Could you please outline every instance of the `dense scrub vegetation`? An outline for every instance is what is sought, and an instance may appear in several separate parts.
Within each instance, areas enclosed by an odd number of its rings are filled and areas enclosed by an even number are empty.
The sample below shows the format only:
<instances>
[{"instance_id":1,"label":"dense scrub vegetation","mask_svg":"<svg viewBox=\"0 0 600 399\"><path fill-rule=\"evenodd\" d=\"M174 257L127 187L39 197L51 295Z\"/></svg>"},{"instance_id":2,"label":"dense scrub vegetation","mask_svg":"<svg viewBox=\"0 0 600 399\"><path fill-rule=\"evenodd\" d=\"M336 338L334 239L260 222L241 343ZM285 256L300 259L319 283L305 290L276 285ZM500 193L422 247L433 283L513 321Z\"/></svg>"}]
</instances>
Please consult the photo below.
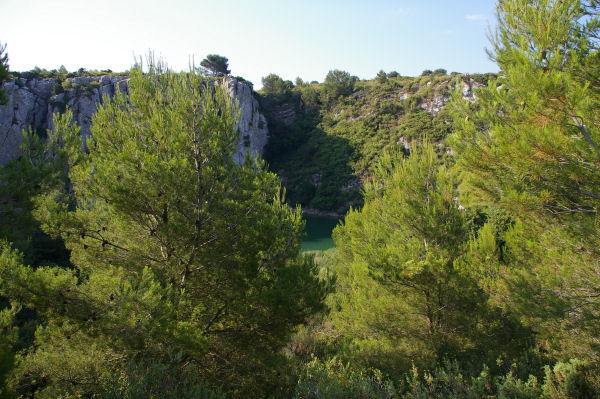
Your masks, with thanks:
<instances>
[{"instance_id":1,"label":"dense scrub vegetation","mask_svg":"<svg viewBox=\"0 0 600 399\"><path fill-rule=\"evenodd\" d=\"M600 129L597 106L600 90L595 74L598 70L598 4L576 1L562 2L513 0L498 3L499 27L493 42L493 55L502 71L479 92L475 105L455 95L450 111L454 122L448 143L457 154L446 163L429 143L414 148L406 159L391 152L381 157L364 190L364 207L350 211L334 235L337 249L325 254L320 260L337 272L337 291L328 297L329 315L311 323L298 333L294 346L298 356L317 356L320 378L311 385L337 392L330 397L353 397L342 390L354 386L357 373L363 373L361 387L370 387L380 371L387 377L369 397L405 397L600 398L599 345L599 245ZM339 367L330 359L343 359ZM387 393L391 381L396 391Z\"/></svg>"},{"instance_id":2,"label":"dense scrub vegetation","mask_svg":"<svg viewBox=\"0 0 600 399\"><path fill-rule=\"evenodd\" d=\"M430 90L452 91L466 77L435 70L413 79L380 72L375 81L362 82L342 71L331 71L323 84L285 81L275 75L266 76L260 100L270 114L272 137L268 155L272 168L283 171L292 201L332 210L357 199L357 192L339 190L350 178L362 178L361 206L352 208L334 232L335 250L299 255L302 224L299 211L285 206L277 177L252 158L237 166L233 161L236 110L220 89L196 73L174 74L154 64L144 78L139 66L131 71L130 95L105 103L95 117L89 149L83 152L77 126L71 124L69 112L55 118L56 130L45 139L26 133L22 157L0 169L0 397L175 398L552 398L600 398L600 119L599 4L588 0L502 0L497 5L499 22L491 53L502 71L496 76L480 76L485 83L473 104L457 93L446 108L433 116L410 98L432 99ZM413 98L385 97L412 87Z\"/></svg>"},{"instance_id":3,"label":"dense scrub vegetation","mask_svg":"<svg viewBox=\"0 0 600 399\"><path fill-rule=\"evenodd\" d=\"M453 121L446 109L432 111L427 109L435 101L445 103L456 89L462 89L464 84L487 83L492 74L470 76L461 74L447 75L444 70L418 77L404 77L395 72L386 73L381 71L375 80L361 81L344 71L332 70L322 83L307 83L298 78L296 85L273 74L263 78L263 88L259 93L262 109L268 118L270 136L265 155L271 170L282 176L290 203L344 214L351 205L361 205L360 187L369 177L373 166L384 151L409 150L411 142L425 138L440 143L440 152L444 153L443 141L452 130Z\"/></svg>"},{"instance_id":4,"label":"dense scrub vegetation","mask_svg":"<svg viewBox=\"0 0 600 399\"><path fill-rule=\"evenodd\" d=\"M88 70L84 68L80 68L76 71L69 72L62 64L59 69L48 70L37 67L29 71L19 72L15 71L10 73L13 78L38 79L47 79L52 78L62 80L69 78L93 76L114 75L119 75L126 76L130 73L128 71L122 72L114 72L110 69L102 70Z\"/></svg>"}]
</instances>

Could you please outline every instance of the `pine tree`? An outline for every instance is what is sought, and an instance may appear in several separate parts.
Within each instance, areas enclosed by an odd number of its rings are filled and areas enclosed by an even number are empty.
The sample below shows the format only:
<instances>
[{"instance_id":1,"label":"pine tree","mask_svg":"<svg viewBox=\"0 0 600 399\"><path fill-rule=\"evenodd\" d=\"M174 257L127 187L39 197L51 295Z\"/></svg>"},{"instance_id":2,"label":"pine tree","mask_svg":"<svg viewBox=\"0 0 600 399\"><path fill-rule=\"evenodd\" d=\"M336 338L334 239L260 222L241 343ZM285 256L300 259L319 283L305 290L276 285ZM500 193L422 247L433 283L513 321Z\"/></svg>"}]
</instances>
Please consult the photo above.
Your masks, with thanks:
<instances>
[{"instance_id":1,"label":"pine tree","mask_svg":"<svg viewBox=\"0 0 600 399\"><path fill-rule=\"evenodd\" d=\"M521 214L534 218L557 221L570 220L568 224L580 234L592 233L595 229L600 201L600 115L596 106L600 98L600 57L597 37L600 32L597 2L574 0L557 2L549 0L512 0L498 2L499 26L492 42L493 50L492 55L501 69L500 77L480 93L476 111L462 110L461 129L455 136L452 144L459 154L459 161L471 190L484 200L519 210Z\"/></svg>"},{"instance_id":2,"label":"pine tree","mask_svg":"<svg viewBox=\"0 0 600 399\"><path fill-rule=\"evenodd\" d=\"M71 150L77 156L68 173L73 189L75 206L66 204L60 191L40 199L37 214L47 232L61 236L71 251L74 270L51 268L3 268L1 291L44 314L47 323L36 333L36 350L27 355L16 370L17 381L48 381L42 392L47 398L62 392L89 394L100 389L98 383L123 368L128 361L161 362L175 353L205 381L220 385L235 396L259 397L276 385L281 356L277 353L295 326L320 309L326 287L316 278L314 262L299 256L299 238L303 225L299 213L284 205L276 176L263 170L259 161L248 158L243 165L236 165L232 156L238 137L235 127L237 112L222 87L205 85L197 73L177 74L151 62L147 74L138 67L132 69L128 96L121 95L103 104L94 117L88 154Z\"/></svg>"},{"instance_id":3,"label":"pine tree","mask_svg":"<svg viewBox=\"0 0 600 399\"><path fill-rule=\"evenodd\" d=\"M600 316L600 281L597 270L600 254L600 114L597 107L600 100L600 47L597 39L600 32L599 4L595 1L581 0L554 1L550 0L503 0L498 3L498 27L492 41L492 56L501 68L500 77L478 93L479 99L475 106L457 100L457 122L460 127L452 140L462 174L461 201L464 205L499 208L510 215L512 225L488 238L487 244L477 243L477 250L482 252L472 264L484 266L482 273L493 277L488 288L498 301L535 329L539 338L537 347L563 359L572 356L597 358L597 323Z\"/></svg>"},{"instance_id":4,"label":"pine tree","mask_svg":"<svg viewBox=\"0 0 600 399\"><path fill-rule=\"evenodd\" d=\"M200 65L213 76L222 76L229 75L230 71L228 68L228 58L215 54L211 54L201 61Z\"/></svg>"},{"instance_id":5,"label":"pine tree","mask_svg":"<svg viewBox=\"0 0 600 399\"><path fill-rule=\"evenodd\" d=\"M490 340L498 326L484 320L503 319L502 315L487 306L487 299L468 272L460 267L470 236L464 212L456 200L457 195L452 177L440 161L432 145L425 143L404 160L395 156L385 155L375 171L373 180L365 188L365 205L360 211L351 210L342 225L335 230L334 238L340 253L340 261L346 270L342 282L351 285L335 296L341 297L342 308L359 309L366 313L355 317L350 310L348 323L357 325L350 328L356 336L367 327L396 342L392 351L404 351L404 355L422 362L430 362L449 357L471 355L481 360L500 352L506 336L498 336ZM367 273L376 283L368 281ZM512 329L508 322L503 328Z\"/></svg>"}]
</instances>

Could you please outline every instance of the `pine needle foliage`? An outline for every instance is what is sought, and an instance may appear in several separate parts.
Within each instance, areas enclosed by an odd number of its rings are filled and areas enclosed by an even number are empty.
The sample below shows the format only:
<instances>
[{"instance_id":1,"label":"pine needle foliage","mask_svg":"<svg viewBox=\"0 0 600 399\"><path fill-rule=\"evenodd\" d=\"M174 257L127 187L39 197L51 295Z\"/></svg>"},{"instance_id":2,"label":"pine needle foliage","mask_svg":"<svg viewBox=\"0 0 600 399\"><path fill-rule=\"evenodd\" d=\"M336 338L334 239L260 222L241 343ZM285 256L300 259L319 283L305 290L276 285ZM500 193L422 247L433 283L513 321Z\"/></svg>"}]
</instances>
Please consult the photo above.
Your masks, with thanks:
<instances>
[{"instance_id":1,"label":"pine needle foliage","mask_svg":"<svg viewBox=\"0 0 600 399\"><path fill-rule=\"evenodd\" d=\"M49 234L62 237L71 253L73 269L14 267L3 268L2 291L42 313L47 322L37 330L35 350L28 353L18 367L15 380L46 398L62 392L86 396L99 391L102 381L112 377L132 359L149 364L162 363L174 352L202 379L213 385L222 385L232 396L259 397L272 389L284 360L278 352L295 326L321 309L326 284L317 278L313 260L299 256L299 239L303 226L299 209L293 210L283 203L278 177L263 170L261 163L248 157L240 166L232 158L238 136L235 126L238 110L221 86L206 84L203 76L195 72L173 73L160 62L150 62L145 73L139 64L131 72L128 93L105 100L93 118L92 137L87 142L88 152L82 152L82 142L69 148L76 154L69 173L73 198L57 190L38 199L36 216Z\"/></svg>"}]
</instances>

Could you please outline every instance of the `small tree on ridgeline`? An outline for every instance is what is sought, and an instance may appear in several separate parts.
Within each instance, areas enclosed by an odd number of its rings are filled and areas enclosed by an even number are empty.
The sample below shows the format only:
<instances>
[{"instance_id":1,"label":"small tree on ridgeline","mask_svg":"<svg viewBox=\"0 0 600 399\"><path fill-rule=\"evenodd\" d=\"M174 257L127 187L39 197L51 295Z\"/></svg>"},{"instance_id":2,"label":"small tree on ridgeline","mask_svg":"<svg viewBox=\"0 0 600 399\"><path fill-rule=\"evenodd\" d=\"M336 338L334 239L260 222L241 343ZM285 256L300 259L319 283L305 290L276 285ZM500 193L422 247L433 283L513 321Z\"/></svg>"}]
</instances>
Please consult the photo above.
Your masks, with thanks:
<instances>
[{"instance_id":1,"label":"small tree on ridgeline","mask_svg":"<svg viewBox=\"0 0 600 399\"><path fill-rule=\"evenodd\" d=\"M200 64L206 71L213 76L225 76L230 74L230 70L228 68L228 58L219 55L213 54L209 54L206 58L202 60Z\"/></svg>"},{"instance_id":2,"label":"small tree on ridgeline","mask_svg":"<svg viewBox=\"0 0 600 399\"><path fill-rule=\"evenodd\" d=\"M292 82L288 80L284 80L276 74L270 74L262 78L263 87L260 92L265 95L278 100L285 98L290 95L292 90L294 86Z\"/></svg>"},{"instance_id":3,"label":"small tree on ridgeline","mask_svg":"<svg viewBox=\"0 0 600 399\"><path fill-rule=\"evenodd\" d=\"M336 100L340 96L347 96L353 93L355 84L358 80L357 76L350 75L348 72L340 70L330 70L325 78L323 86L322 94L326 103L330 103Z\"/></svg>"}]
</instances>

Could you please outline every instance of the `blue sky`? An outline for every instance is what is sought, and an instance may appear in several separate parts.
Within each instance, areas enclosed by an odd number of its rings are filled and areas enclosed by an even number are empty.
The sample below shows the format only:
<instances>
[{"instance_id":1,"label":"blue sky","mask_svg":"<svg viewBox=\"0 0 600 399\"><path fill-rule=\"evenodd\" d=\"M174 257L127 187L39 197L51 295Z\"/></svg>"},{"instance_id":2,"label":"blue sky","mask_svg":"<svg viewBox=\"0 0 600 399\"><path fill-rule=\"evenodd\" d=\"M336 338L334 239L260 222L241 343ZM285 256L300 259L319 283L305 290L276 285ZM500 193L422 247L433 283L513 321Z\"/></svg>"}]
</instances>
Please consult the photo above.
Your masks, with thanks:
<instances>
[{"instance_id":1,"label":"blue sky","mask_svg":"<svg viewBox=\"0 0 600 399\"><path fill-rule=\"evenodd\" d=\"M215 53L228 57L232 74L244 76L259 88L261 77L273 72L286 79L322 80L330 69L343 69L365 80L374 77L379 70L392 71L411 76L418 75L425 69L445 68L450 72L497 72L497 66L488 59L485 48L489 47L487 33L494 24L494 0L420 0L345 0L262 0L246 1L172 0L168 1L140 0L0 0L0 42L6 43L11 70L22 71L36 67L53 69L63 65L70 71L79 68L120 71L128 69L134 63L134 56L143 56L151 49L166 60L173 69L186 70L192 57L197 63L208 54Z\"/></svg>"}]
</instances>

